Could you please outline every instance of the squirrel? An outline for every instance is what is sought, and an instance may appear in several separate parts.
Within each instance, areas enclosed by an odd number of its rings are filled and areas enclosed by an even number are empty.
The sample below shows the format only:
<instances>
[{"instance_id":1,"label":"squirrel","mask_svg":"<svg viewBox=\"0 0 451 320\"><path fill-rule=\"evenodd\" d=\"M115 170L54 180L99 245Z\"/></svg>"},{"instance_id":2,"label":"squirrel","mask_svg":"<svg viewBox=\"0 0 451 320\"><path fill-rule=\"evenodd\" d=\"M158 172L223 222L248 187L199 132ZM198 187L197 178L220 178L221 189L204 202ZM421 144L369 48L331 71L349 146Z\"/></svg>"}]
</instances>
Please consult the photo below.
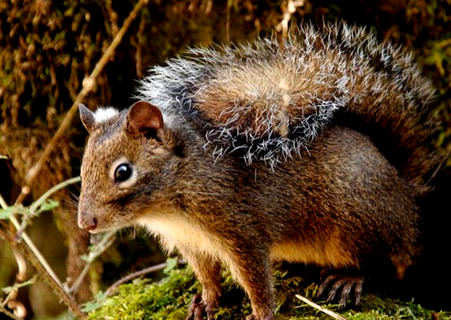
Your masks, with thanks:
<instances>
[{"instance_id":1,"label":"squirrel","mask_svg":"<svg viewBox=\"0 0 451 320\"><path fill-rule=\"evenodd\" d=\"M134 225L144 227L159 238L164 248L170 251L177 249L192 267L202 286L202 294L194 297L186 319L212 319L221 297L220 272L222 266L228 267L251 301L252 313L247 320L274 320L275 303L271 274L271 262L280 260L321 266L337 271L320 284L318 296L328 291L328 302L338 296L340 305L344 307L352 289L355 294L355 305L359 303L366 272L376 265L391 265L397 278L402 278L407 268L414 264L421 251L421 221L418 199L430 192L429 176L439 162L426 144L438 128L430 115L434 92L430 82L422 76L410 53L388 42L378 42L374 34L361 27L341 23L307 24L292 29L289 38L280 43L275 35L244 45L190 49L185 55L168 60L167 65L152 67L150 75L141 81L136 97L138 101L122 111L109 107L92 111L83 105L79 107L81 120L89 135L81 166L82 181L78 212L78 225L92 233Z\"/></svg>"}]
</instances>

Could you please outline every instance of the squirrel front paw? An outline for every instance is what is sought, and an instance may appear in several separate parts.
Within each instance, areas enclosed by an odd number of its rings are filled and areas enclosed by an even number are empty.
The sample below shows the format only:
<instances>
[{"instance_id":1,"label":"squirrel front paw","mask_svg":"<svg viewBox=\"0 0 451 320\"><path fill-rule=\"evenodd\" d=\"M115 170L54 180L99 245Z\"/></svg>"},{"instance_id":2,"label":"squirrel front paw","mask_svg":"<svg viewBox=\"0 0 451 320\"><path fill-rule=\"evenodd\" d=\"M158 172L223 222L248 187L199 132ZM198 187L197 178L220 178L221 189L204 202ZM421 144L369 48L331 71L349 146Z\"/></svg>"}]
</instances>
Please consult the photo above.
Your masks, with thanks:
<instances>
[{"instance_id":1,"label":"squirrel front paw","mask_svg":"<svg viewBox=\"0 0 451 320\"><path fill-rule=\"evenodd\" d=\"M318 290L316 298L320 298L327 290L330 287L326 302L328 303L332 303L338 293L340 297L338 303L340 310L345 308L352 289L354 290L354 297L353 302L354 306L359 306L364 281L364 277L360 275L338 274L329 274L326 278L321 284Z\"/></svg>"},{"instance_id":2,"label":"squirrel front paw","mask_svg":"<svg viewBox=\"0 0 451 320\"><path fill-rule=\"evenodd\" d=\"M200 294L196 294L193 298L188 309L188 313L186 319L187 320L203 320L205 314L207 315L207 319L209 320L213 320L214 318L214 314L215 306L210 306L206 305L202 299L202 297Z\"/></svg>"}]
</instances>

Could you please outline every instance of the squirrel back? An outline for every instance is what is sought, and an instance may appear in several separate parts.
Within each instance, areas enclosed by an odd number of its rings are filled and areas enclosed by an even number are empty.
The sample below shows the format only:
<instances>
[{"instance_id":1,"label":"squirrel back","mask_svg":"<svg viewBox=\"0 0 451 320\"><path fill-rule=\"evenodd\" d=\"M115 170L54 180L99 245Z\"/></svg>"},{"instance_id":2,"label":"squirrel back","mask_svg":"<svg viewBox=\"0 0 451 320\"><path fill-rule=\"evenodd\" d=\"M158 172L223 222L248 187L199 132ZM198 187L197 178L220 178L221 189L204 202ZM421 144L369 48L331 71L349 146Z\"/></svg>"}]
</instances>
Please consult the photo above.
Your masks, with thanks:
<instances>
[{"instance_id":1,"label":"squirrel back","mask_svg":"<svg viewBox=\"0 0 451 320\"><path fill-rule=\"evenodd\" d=\"M426 145L437 128L430 116L431 102L434 92L429 82L422 76L410 53L387 42L378 43L375 35L360 27L350 26L344 23L326 23L319 29L310 24L292 30L288 39L280 43L275 37L257 40L250 44L227 47L190 49L185 56L169 60L166 66L153 68L150 75L141 82L138 97L159 106L165 113L181 116L206 137L206 145L213 145L213 156L218 158L230 153L242 156L248 165L256 160L263 160L273 168L308 147L324 129L334 123L339 123L356 129L370 136L378 147L420 195L428 191L427 182L431 173L437 165L437 159Z\"/></svg>"}]
</instances>

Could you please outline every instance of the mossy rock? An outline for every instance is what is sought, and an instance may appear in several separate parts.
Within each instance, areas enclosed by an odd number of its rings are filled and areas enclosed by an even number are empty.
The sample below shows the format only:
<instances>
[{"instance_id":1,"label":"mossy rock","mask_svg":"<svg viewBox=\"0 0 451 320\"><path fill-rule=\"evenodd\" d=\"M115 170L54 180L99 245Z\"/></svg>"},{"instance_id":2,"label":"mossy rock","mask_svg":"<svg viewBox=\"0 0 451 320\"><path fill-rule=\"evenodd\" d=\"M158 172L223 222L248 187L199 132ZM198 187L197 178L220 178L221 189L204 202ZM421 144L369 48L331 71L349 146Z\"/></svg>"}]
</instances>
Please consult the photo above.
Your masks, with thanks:
<instances>
[{"instance_id":1,"label":"mossy rock","mask_svg":"<svg viewBox=\"0 0 451 320\"><path fill-rule=\"evenodd\" d=\"M170 270L167 277L158 282L152 282L146 279L137 279L131 283L119 286L114 295L109 297L99 294L96 301L85 304L85 310L89 312L88 319L135 320L151 319L156 320L184 320L187 312L188 306L194 294L201 291L201 286L195 278L190 267ZM435 311L426 309L415 303L386 297L381 297L373 293L364 293L359 308L349 309L342 312L338 311L337 305L325 305L323 300L318 302L324 307L348 319L437 319L447 319L451 318L451 312ZM312 300L318 288L316 284L297 276L293 276L287 272L276 270L274 274L275 285L277 297L277 319L283 320L320 319L332 319L330 316L298 300L294 295L298 293ZM243 292L232 279L228 273L224 273L223 287L224 291L220 307L217 311L215 319L244 319L245 315L249 314L251 309L249 301Z\"/></svg>"}]
</instances>

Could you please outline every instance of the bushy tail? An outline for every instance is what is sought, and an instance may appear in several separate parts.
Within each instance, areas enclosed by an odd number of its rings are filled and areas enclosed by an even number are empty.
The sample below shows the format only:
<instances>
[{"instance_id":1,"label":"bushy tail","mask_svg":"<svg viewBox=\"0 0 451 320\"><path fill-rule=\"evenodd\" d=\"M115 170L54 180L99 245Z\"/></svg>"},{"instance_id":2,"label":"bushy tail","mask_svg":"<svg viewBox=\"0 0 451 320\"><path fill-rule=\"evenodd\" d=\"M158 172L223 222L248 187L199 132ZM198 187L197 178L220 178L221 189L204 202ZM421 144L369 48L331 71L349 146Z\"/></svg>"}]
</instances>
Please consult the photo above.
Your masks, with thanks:
<instances>
[{"instance_id":1,"label":"bushy tail","mask_svg":"<svg viewBox=\"0 0 451 320\"><path fill-rule=\"evenodd\" d=\"M233 47L193 48L183 57L169 60L166 66L152 68L150 76L143 80L139 92L139 98L147 100L160 107L166 113L182 116L206 137L206 144L211 144L215 158L230 153L241 155L247 163L257 160L263 160L273 167L291 157L308 146L329 124L338 123L348 125L369 135L409 182L420 191L425 188L430 172L436 164L435 156L427 148L426 143L434 133L436 127L430 118L432 90L429 82L422 77L411 55L400 48L387 43L378 43L374 34L366 32L364 28L355 27L342 23L332 24L326 23L318 29L310 24L292 30L289 39L280 44L276 38L258 39L252 43Z\"/></svg>"}]
</instances>

